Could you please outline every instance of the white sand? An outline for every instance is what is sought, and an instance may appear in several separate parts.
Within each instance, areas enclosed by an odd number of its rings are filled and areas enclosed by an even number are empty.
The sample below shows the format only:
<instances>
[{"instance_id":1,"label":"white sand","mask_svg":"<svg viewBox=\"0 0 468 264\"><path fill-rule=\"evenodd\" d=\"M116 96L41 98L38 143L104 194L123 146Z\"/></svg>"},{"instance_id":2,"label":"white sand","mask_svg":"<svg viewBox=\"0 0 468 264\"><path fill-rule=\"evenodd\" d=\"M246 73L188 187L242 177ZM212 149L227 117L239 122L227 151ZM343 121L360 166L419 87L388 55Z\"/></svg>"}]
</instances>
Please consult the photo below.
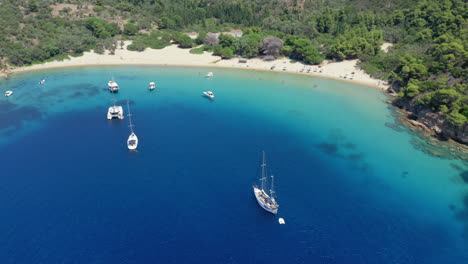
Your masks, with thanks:
<instances>
[{"instance_id":1,"label":"white sand","mask_svg":"<svg viewBox=\"0 0 468 264\"><path fill-rule=\"evenodd\" d=\"M381 47L381 50L385 52L388 52L389 48L390 48L394 45L391 43L386 42L388 43L383 43Z\"/></svg>"},{"instance_id":2,"label":"white sand","mask_svg":"<svg viewBox=\"0 0 468 264\"><path fill-rule=\"evenodd\" d=\"M115 55L102 55L91 52L85 52L83 56L79 57L72 57L70 60L49 62L26 67L13 68L12 72L18 72L54 68L93 65L154 65L177 66L195 66L249 69L301 74L348 81L357 83L386 90L388 86L383 81L372 78L363 71L357 68L357 60L350 60L346 61L329 63L325 62L320 66L305 65L301 63L291 63L290 60L285 58L267 62L257 58L247 60L247 63L238 63L239 59L221 60L220 56L214 56L210 53L199 54L190 54L188 49L180 49L175 44L166 48L157 50L153 49L147 49L143 52L130 51L125 48L116 50ZM126 45L130 44L127 40ZM273 70L270 67L275 66Z\"/></svg>"}]
</instances>

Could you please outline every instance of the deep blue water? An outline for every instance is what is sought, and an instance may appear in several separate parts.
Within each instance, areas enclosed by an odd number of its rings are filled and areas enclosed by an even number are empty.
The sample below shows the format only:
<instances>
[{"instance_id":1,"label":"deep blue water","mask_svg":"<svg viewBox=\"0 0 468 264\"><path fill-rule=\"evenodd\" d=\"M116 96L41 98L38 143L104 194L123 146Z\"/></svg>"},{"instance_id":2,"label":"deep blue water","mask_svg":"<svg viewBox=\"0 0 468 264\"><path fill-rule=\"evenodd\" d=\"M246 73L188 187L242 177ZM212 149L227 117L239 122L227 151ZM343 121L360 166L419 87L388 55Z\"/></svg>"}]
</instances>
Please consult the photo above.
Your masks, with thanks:
<instances>
[{"instance_id":1,"label":"deep blue water","mask_svg":"<svg viewBox=\"0 0 468 264\"><path fill-rule=\"evenodd\" d=\"M0 180L0 263L465 263L468 258L468 186L460 175L467 169L461 160L448 160L432 157L414 148L411 142L418 139L409 132L399 132L385 126L385 122L395 122L391 110L384 102L387 98L380 91L336 81L281 74L225 70L216 70L212 80L202 77L209 69L149 67L84 67L17 74L10 80L0 82L0 93L11 88L15 95L0 100L0 154L2 161ZM256 180L261 150L267 151L269 165L276 178L277 199L281 207L277 216L265 212L256 203L251 186ZM119 82L121 90L116 99L122 102L130 99L136 132L140 141L138 152L129 152L126 147L128 119L107 121L105 117L112 98L105 87L110 77ZM213 103L200 95L203 90L214 90L216 97ZM157 83L157 91L149 92L146 87L151 80ZM48 81L42 86L35 84L44 76ZM278 216L286 219L286 225L278 225Z\"/></svg>"}]
</instances>

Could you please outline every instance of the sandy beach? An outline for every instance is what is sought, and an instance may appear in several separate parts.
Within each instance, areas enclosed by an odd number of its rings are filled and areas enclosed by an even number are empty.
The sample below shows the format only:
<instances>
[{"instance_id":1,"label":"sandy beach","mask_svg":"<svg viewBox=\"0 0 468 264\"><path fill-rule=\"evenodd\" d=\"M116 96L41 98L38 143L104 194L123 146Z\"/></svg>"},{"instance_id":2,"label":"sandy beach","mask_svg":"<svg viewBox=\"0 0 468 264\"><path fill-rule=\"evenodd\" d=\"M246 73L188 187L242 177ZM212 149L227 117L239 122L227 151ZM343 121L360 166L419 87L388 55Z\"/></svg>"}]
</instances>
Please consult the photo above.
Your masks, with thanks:
<instances>
[{"instance_id":1,"label":"sandy beach","mask_svg":"<svg viewBox=\"0 0 468 264\"><path fill-rule=\"evenodd\" d=\"M18 72L56 68L95 65L150 65L206 67L221 68L228 68L269 71L297 74L340 80L359 84L386 90L388 86L385 81L372 78L362 70L357 67L358 60L350 60L339 62L333 62L329 63L325 61L319 66L305 65L299 62L292 62L287 58L283 58L272 61L265 61L259 58L249 59L244 62L239 62L239 58L235 58L227 60L223 60L218 56L214 56L210 53L206 52L203 54L191 54L189 49L182 49L174 45L158 50L152 49L147 49L143 52L131 51L125 49L117 49L114 55L105 54L101 55L93 52L85 52L83 56L77 57L73 57L69 60L48 62L25 67L13 68L12 73ZM131 44L127 40L126 45Z\"/></svg>"}]
</instances>

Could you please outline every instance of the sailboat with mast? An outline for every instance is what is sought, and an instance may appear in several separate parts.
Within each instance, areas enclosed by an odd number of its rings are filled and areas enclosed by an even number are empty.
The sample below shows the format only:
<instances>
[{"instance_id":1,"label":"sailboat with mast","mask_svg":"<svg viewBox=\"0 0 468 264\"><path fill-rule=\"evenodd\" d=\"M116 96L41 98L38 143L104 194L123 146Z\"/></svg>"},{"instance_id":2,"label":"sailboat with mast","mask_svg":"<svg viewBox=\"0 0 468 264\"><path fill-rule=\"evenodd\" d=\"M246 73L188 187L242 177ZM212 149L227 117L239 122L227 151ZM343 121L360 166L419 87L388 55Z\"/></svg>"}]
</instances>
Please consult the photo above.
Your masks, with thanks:
<instances>
[{"instance_id":1,"label":"sailboat with mast","mask_svg":"<svg viewBox=\"0 0 468 264\"><path fill-rule=\"evenodd\" d=\"M261 183L260 189L258 186L254 185L253 188L256 199L259 205L265 210L276 215L278 210L279 206L274 196L275 193L274 188L274 177L275 176L271 175L271 187L268 193L266 192L269 190L265 190L267 183L267 173L266 156L264 151L262 151L261 177L260 179Z\"/></svg>"},{"instance_id":2,"label":"sailboat with mast","mask_svg":"<svg viewBox=\"0 0 468 264\"><path fill-rule=\"evenodd\" d=\"M129 125L131 132L130 136L128 137L127 144L128 149L133 150L134 150L137 148L138 144L138 139L135 133L134 132L133 127L134 125L132 123L131 116L132 116L130 112L129 102L127 100L128 116L130 125Z\"/></svg>"}]
</instances>

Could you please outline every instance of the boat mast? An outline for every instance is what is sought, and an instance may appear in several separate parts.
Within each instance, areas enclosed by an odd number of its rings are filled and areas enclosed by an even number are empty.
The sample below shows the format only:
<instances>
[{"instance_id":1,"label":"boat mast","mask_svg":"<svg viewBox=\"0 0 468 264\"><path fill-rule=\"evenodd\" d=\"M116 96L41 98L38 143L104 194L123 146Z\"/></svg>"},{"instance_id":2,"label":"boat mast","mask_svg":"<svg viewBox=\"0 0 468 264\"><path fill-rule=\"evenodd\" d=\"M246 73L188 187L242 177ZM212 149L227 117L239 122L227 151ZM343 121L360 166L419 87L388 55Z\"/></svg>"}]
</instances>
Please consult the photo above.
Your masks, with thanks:
<instances>
[{"instance_id":1,"label":"boat mast","mask_svg":"<svg viewBox=\"0 0 468 264\"><path fill-rule=\"evenodd\" d=\"M130 125L129 126L131 130L132 133L134 133L133 129L133 125L132 123L130 109L129 105L129 101L127 101L128 115L127 115L129 118Z\"/></svg>"},{"instance_id":2,"label":"boat mast","mask_svg":"<svg viewBox=\"0 0 468 264\"><path fill-rule=\"evenodd\" d=\"M114 97L112 99L114 107L116 106L116 102L115 95L116 94L112 93L112 97Z\"/></svg>"},{"instance_id":3,"label":"boat mast","mask_svg":"<svg viewBox=\"0 0 468 264\"><path fill-rule=\"evenodd\" d=\"M264 184L266 179L265 174L266 166L265 157L265 153L266 152L262 151L262 166L261 164L262 170L261 186L261 190L264 190Z\"/></svg>"},{"instance_id":4,"label":"boat mast","mask_svg":"<svg viewBox=\"0 0 468 264\"><path fill-rule=\"evenodd\" d=\"M274 177L275 176L271 175L271 179L272 181L271 183L270 196L273 200L274 198L274 193L275 195L274 186Z\"/></svg>"}]
</instances>

